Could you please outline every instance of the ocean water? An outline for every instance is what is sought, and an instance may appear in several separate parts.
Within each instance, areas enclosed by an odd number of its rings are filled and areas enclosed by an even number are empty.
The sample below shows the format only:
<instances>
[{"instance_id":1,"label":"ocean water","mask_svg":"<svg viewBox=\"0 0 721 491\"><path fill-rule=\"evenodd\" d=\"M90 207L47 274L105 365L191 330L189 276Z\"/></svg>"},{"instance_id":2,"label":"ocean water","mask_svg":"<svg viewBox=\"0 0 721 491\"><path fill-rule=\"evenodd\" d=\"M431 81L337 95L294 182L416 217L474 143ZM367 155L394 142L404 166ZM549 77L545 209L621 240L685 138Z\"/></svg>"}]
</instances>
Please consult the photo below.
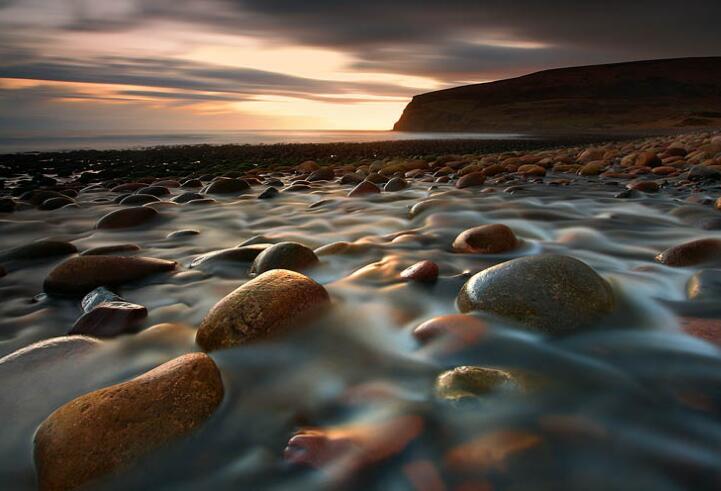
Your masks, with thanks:
<instances>
[{"instance_id":1,"label":"ocean water","mask_svg":"<svg viewBox=\"0 0 721 491\"><path fill-rule=\"evenodd\" d=\"M531 136L517 133L483 133L429 132L353 131L299 130L254 130L252 131L224 131L177 133L139 134L73 134L49 136L0 136L0 153L6 153L87 149L118 149L147 147L167 145L208 144L256 144L303 143L360 142L422 139L471 139L488 140L507 139L511 140L531 138Z\"/></svg>"}]
</instances>

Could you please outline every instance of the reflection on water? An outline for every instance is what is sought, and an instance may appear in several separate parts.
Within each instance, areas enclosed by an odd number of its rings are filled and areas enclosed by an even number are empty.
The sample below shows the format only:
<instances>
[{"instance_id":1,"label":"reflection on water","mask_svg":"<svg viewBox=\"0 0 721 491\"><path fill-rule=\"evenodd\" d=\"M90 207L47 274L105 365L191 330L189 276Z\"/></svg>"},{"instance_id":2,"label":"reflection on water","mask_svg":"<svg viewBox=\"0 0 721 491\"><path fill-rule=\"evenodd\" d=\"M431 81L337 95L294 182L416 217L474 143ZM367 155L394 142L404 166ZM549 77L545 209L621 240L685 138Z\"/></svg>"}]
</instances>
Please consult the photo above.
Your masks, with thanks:
<instances>
[{"instance_id":1,"label":"reflection on water","mask_svg":"<svg viewBox=\"0 0 721 491\"><path fill-rule=\"evenodd\" d=\"M65 134L56 136L43 135L39 136L0 136L0 153L89 149L103 150L110 149L138 148L165 145L211 144L255 144L300 143L369 142L381 141L412 140L474 139L483 140L519 140L531 137L526 135L507 133L406 132L392 131L343 131L321 130L254 130L252 131L217 131L210 133L121 134L102 134L94 136Z\"/></svg>"},{"instance_id":2,"label":"reflection on water","mask_svg":"<svg viewBox=\"0 0 721 491\"><path fill-rule=\"evenodd\" d=\"M719 232L697 230L696 223L714 213L710 207L685 203L682 195L664 194L628 200L613 199L619 188L578 182L566 187L533 186L514 193L481 193L415 183L405 191L357 199L346 199L347 188L317 183L309 193L282 193L274 201L255 200L255 193L205 206L171 205L161 208L162 219L145 228L120 231L94 231L94 222L117 205L97 203L106 193L80 194L80 207L46 212L28 209L0 220L2 248L50 237L72 241L81 249L117 243L139 243L142 255L177 260L183 267L175 276L160 276L122 289L124 298L148 307L146 326L166 322L186 324L188 329L155 329L105 342L101 347L26 373L5 372L0 410L7 424L0 443L0 482L13 482L13 489L33 489L32 440L33 429L56 407L81 393L129 378L182 353L194 351L193 330L214 303L248 279L248 264L206 263L189 270L194 257L262 236L258 241L294 240L315 248L345 241L349 246L326 248L319 266L306 273L326 286L335 305L308 328L279 339L214 353L227 389L222 407L197 434L153 455L142 467L103 485L108 489L412 489L427 490L632 489L636 490L717 489L721 486L721 355L715 347L680 332L677 313L702 314L702 307L685 300L684 285L694 270L656 265L652 257L661 249L698 236L721 236ZM437 315L456 313L455 296L468 274L513 257L542 253L568 254L587 262L612 283L620 306L597 330L553 340L517 329L497 319L484 319L490 328L462 350L442 338L422 346L410 335L414 327ZM0 282L0 356L42 339L65 334L81 311L75 302L38 296L44 276L58 261L29 266L9 265L10 274ZM461 365L481 365L532 374L538 386L526 391L508 391L461 403L440 402L432 394L437 374ZM502 257L452 253L449 246L460 230L486 223L506 223L523 241L524 246ZM431 287L399 282L398 272L424 258L440 265L440 280ZM409 207L430 197L433 202L409 219ZM301 445L319 435L323 443L316 453ZM197 228L200 234L166 238L172 231ZM284 451L291 461L313 463L311 470L283 459ZM286 446L295 433L300 446Z\"/></svg>"}]
</instances>

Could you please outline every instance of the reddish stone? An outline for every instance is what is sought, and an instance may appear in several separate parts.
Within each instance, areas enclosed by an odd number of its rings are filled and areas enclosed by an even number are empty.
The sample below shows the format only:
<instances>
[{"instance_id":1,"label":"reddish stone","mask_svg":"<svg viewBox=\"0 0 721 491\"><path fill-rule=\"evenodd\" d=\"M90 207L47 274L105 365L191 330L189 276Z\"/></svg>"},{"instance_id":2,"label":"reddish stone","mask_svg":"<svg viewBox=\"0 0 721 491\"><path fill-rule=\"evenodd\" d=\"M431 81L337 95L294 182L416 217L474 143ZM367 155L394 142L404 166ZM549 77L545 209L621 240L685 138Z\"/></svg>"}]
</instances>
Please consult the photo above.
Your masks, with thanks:
<instances>
[{"instance_id":1,"label":"reddish stone","mask_svg":"<svg viewBox=\"0 0 721 491\"><path fill-rule=\"evenodd\" d=\"M439 268L433 261L424 260L416 263L406 269L400 273L401 278L405 280L421 282L433 282L438 278Z\"/></svg>"}]
</instances>

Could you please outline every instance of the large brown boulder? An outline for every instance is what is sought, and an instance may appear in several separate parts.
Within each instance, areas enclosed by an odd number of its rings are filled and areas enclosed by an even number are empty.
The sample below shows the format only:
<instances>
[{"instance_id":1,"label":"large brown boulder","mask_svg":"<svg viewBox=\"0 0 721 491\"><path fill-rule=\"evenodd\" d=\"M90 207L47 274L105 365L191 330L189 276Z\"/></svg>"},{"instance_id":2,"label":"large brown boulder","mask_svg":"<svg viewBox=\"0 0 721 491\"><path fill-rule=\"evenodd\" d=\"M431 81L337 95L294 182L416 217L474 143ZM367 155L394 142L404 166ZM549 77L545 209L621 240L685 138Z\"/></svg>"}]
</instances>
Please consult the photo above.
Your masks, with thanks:
<instances>
[{"instance_id":1,"label":"large brown boulder","mask_svg":"<svg viewBox=\"0 0 721 491\"><path fill-rule=\"evenodd\" d=\"M611 286L589 266L573 257L555 255L540 255L514 259L484 270L470 278L460 291L457 301L460 312L482 311L511 319L531 329L553 334L565 334L591 325L613 309L615 301Z\"/></svg>"},{"instance_id":2,"label":"large brown boulder","mask_svg":"<svg viewBox=\"0 0 721 491\"><path fill-rule=\"evenodd\" d=\"M57 409L38 428L34 442L34 452L39 488L43 491L57 491L79 488L107 475L128 467L153 450L192 431L208 419L223 399L224 390L219 370L211 358L203 353L192 353L175 359L129 381L92 392L77 398Z\"/></svg>"},{"instance_id":3,"label":"large brown boulder","mask_svg":"<svg viewBox=\"0 0 721 491\"><path fill-rule=\"evenodd\" d=\"M256 340L266 338L297 325L299 318L328 304L330 300L325 288L306 276L292 271L276 269L264 273L233 291L221 300L210 310L201 323L196 336L196 343L207 351L232 347Z\"/></svg>"},{"instance_id":4,"label":"large brown boulder","mask_svg":"<svg viewBox=\"0 0 721 491\"><path fill-rule=\"evenodd\" d=\"M176 266L176 262L166 260L144 257L120 256L79 256L68 259L52 270L46 278L44 284L44 291L49 294L76 296L81 296L100 286L113 286L141 279L152 274L173 270Z\"/></svg>"}]
</instances>

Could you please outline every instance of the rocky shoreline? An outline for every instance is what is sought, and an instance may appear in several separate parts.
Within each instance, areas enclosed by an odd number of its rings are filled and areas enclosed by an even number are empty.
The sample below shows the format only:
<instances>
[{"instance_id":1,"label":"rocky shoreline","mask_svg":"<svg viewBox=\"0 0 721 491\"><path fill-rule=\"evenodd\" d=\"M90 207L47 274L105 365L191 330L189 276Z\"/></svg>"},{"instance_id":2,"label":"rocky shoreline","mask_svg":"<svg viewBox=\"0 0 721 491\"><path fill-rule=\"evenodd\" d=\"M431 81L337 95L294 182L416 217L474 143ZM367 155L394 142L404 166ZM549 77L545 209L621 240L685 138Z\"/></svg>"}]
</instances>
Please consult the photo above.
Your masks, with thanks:
<instances>
[{"instance_id":1,"label":"rocky shoreline","mask_svg":"<svg viewBox=\"0 0 721 491\"><path fill-rule=\"evenodd\" d=\"M133 161L138 154L76 154L14 157L4 161L0 205L0 293L0 385L7 397L0 410L16 427L0 446L0 479L16 479L19 489L65 490L91 485L106 489L188 484L215 488L386 489L476 489L589 489L615 487L614 473L559 479L567 473L558 456L577 454L592 459L624 447L606 462L611 469L623 464L629 484L713 489L721 477L718 467L721 400L721 230L721 132L704 132L562 146L536 142L523 149L426 154L409 145L409 154L352 160L350 152L335 163L286 155L287 162L198 166L195 152L180 161ZM671 445L696 445L699 457L682 460L616 428L640 425ZM426 479L440 484L434 488L419 485Z\"/></svg>"}]
</instances>

